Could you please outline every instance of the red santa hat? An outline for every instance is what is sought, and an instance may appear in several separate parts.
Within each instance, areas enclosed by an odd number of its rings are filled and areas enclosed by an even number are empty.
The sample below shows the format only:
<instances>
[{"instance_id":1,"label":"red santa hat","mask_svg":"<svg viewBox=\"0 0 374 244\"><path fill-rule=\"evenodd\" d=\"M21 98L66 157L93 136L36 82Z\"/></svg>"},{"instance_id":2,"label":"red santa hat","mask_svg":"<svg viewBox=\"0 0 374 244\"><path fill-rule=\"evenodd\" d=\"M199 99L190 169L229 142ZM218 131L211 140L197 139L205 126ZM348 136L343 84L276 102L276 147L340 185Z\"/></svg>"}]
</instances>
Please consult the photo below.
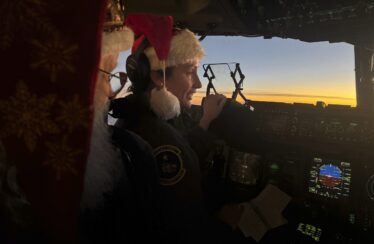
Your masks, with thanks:
<instances>
[{"instance_id":1,"label":"red santa hat","mask_svg":"<svg viewBox=\"0 0 374 244\"><path fill-rule=\"evenodd\" d=\"M194 34L187 29L183 29L173 30L173 18L170 16L158 16L146 14L131 14L126 18L125 25L132 30L137 38L133 46L132 51L135 52L143 39L147 38L150 44L144 51L150 63L151 70L161 70L165 67L175 66L179 64L192 63L200 60L204 55L204 51L200 43Z\"/></svg>"}]
</instances>

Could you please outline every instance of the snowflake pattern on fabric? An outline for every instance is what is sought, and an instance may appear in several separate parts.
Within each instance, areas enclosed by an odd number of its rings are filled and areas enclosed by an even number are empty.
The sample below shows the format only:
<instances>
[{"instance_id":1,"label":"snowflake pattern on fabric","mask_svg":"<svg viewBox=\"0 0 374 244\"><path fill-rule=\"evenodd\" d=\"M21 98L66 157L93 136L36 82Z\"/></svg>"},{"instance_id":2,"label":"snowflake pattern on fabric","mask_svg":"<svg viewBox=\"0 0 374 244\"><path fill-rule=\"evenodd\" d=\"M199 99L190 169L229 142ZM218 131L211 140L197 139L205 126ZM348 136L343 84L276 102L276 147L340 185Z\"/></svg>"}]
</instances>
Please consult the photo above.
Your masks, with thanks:
<instances>
[{"instance_id":1,"label":"snowflake pattern on fabric","mask_svg":"<svg viewBox=\"0 0 374 244\"><path fill-rule=\"evenodd\" d=\"M37 30L41 31L45 33L51 33L55 31L55 27L51 24L45 16L46 0L2 0L0 4L0 49L4 50L10 48L15 37L16 33L23 33L27 35Z\"/></svg>"},{"instance_id":2,"label":"snowflake pattern on fabric","mask_svg":"<svg viewBox=\"0 0 374 244\"><path fill-rule=\"evenodd\" d=\"M61 122L67 126L67 132L72 133L74 129L80 126L86 128L88 127L88 123L87 123L89 115L89 111L88 108L81 103L78 95L76 93L73 98L68 100L69 101L60 101L59 103L61 112L59 116L55 119L59 122Z\"/></svg>"},{"instance_id":3,"label":"snowflake pattern on fabric","mask_svg":"<svg viewBox=\"0 0 374 244\"><path fill-rule=\"evenodd\" d=\"M76 162L76 156L82 153L82 151L73 149L69 145L67 136L63 136L60 142L53 143L51 142L46 142L47 152L47 157L43 164L50 166L56 171L56 180L60 180L63 173L65 172L69 172L75 175L78 174L74 166Z\"/></svg>"},{"instance_id":4,"label":"snowflake pattern on fabric","mask_svg":"<svg viewBox=\"0 0 374 244\"><path fill-rule=\"evenodd\" d=\"M59 178L74 174L78 175L78 165L82 162L83 153L70 155L67 159L76 161L68 161L63 165L62 160L52 160L52 155L64 149L75 148L77 143L86 143L83 139L90 126L92 107L88 107L89 102L84 96L89 96L85 88L74 89L80 85L76 83L66 83L65 81L76 81L78 77L77 73L84 65L78 61L80 57L79 50L87 48L78 36L71 36L71 20L58 17L62 10L70 8L69 4L55 0L1 0L0 5L0 52L9 55L8 50L23 50L26 55L21 60L25 65L22 70L7 78L6 83L9 87L0 99L0 138L4 143L15 142L24 147L19 149L27 154L35 168L42 166L57 170ZM22 152L16 157L19 165L26 163ZM59 144L54 143L61 140L64 136L69 137ZM63 79L64 83L55 84Z\"/></svg>"},{"instance_id":5,"label":"snowflake pattern on fabric","mask_svg":"<svg viewBox=\"0 0 374 244\"><path fill-rule=\"evenodd\" d=\"M54 34L52 38L43 43L36 39L35 39L30 42L34 45L36 52L35 57L35 61L31 64L31 68L36 69L41 68L45 70L50 73L50 81L54 83L57 79L57 76L60 72L67 71L71 73L75 73L74 65L72 64L72 60L75 52L78 48L78 44L68 45L65 41L61 39L60 35Z\"/></svg>"},{"instance_id":6,"label":"snowflake pattern on fabric","mask_svg":"<svg viewBox=\"0 0 374 244\"><path fill-rule=\"evenodd\" d=\"M0 117L4 125L1 129L0 136L5 137L11 135L15 136L24 140L24 142L30 152L34 151L39 137L40 137L45 133L52 134L60 132L57 125L51 118L51 108L55 101L55 95L47 95L39 98L37 95L30 93L29 89L23 81L20 81L17 85L15 95L8 100L4 101L0 101Z\"/></svg>"}]
</instances>

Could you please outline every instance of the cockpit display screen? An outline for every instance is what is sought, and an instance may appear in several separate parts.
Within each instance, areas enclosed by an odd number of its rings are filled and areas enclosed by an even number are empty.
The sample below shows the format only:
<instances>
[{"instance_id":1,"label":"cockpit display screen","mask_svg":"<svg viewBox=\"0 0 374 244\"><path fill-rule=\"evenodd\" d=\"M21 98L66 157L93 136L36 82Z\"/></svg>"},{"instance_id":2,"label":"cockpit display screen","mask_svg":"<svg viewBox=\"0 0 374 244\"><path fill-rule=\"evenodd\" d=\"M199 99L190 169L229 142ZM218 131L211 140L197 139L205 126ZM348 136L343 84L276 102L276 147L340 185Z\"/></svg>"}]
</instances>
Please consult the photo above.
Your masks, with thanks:
<instances>
[{"instance_id":1,"label":"cockpit display screen","mask_svg":"<svg viewBox=\"0 0 374 244\"><path fill-rule=\"evenodd\" d=\"M309 192L314 194L328 198L335 199L339 199L343 198L348 197L350 193L351 173L351 166L349 162L329 160L315 157L317 158L313 158L309 174Z\"/></svg>"}]
</instances>

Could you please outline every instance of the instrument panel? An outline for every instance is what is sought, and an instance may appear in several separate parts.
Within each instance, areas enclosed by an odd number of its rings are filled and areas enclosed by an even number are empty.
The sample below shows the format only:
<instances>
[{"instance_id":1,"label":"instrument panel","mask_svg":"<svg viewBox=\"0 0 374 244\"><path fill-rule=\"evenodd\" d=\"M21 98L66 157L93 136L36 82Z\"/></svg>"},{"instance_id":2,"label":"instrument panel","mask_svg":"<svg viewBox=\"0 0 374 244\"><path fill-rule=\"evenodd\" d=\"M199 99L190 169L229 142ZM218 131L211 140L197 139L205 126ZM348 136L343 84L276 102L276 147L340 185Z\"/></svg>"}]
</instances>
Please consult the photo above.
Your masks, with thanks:
<instances>
[{"instance_id":1,"label":"instrument panel","mask_svg":"<svg viewBox=\"0 0 374 244\"><path fill-rule=\"evenodd\" d=\"M314 157L312 161L309 172L309 185L308 189L309 193L315 194L326 198L339 199L346 198L350 196L351 181L351 164L348 162L337 160L331 160Z\"/></svg>"},{"instance_id":2,"label":"instrument panel","mask_svg":"<svg viewBox=\"0 0 374 244\"><path fill-rule=\"evenodd\" d=\"M358 143L364 146L370 146L374 145L374 114L366 113L350 107L336 105L331 107L321 108L311 105L293 104L288 104L265 102L252 102L251 106L255 107L258 121L258 129L263 136L276 136L280 139L289 138L293 140L300 139L311 142L333 143L340 144L353 145Z\"/></svg>"},{"instance_id":3,"label":"instrument panel","mask_svg":"<svg viewBox=\"0 0 374 244\"><path fill-rule=\"evenodd\" d=\"M305 226L319 226L324 229L321 241L328 235L328 242L333 240L342 239L337 243L351 243L350 240L359 240L366 244L367 239L374 240L374 194L374 116L345 106L337 106L322 108L311 106L297 105L263 102L254 102L250 104L255 108L255 117L257 121L255 130L262 139L262 150L257 150L242 152L232 148L229 156L226 177L229 181L251 189L256 185L260 188L269 183L273 184L291 196L295 201L296 208L300 211L296 215L299 219L300 223L295 223L300 233L310 233L300 227L301 222Z\"/></svg>"}]
</instances>

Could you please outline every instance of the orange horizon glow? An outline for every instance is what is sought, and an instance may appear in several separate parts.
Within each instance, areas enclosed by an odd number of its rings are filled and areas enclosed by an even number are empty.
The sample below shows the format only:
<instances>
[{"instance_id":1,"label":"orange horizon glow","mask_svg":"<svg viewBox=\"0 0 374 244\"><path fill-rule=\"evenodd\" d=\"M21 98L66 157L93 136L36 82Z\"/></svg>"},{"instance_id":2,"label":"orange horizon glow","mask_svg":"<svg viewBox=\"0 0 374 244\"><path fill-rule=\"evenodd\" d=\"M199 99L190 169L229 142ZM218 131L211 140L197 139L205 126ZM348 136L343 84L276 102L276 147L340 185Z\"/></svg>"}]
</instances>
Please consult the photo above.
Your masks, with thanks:
<instances>
[{"instance_id":1,"label":"orange horizon glow","mask_svg":"<svg viewBox=\"0 0 374 244\"><path fill-rule=\"evenodd\" d=\"M355 98L342 96L329 96L319 95L299 94L265 93L243 93L247 99L255 101L262 101L273 102L288 103L292 104L295 103L303 103L316 105L317 101L323 101L327 105L331 104L338 105L348 105L352 107L356 107L357 103ZM199 91L193 96L192 104L201 105L202 98L206 96L204 91ZM221 94L225 95L228 99L232 96L232 92L226 92ZM239 95L237 101L243 103L243 101Z\"/></svg>"}]
</instances>

